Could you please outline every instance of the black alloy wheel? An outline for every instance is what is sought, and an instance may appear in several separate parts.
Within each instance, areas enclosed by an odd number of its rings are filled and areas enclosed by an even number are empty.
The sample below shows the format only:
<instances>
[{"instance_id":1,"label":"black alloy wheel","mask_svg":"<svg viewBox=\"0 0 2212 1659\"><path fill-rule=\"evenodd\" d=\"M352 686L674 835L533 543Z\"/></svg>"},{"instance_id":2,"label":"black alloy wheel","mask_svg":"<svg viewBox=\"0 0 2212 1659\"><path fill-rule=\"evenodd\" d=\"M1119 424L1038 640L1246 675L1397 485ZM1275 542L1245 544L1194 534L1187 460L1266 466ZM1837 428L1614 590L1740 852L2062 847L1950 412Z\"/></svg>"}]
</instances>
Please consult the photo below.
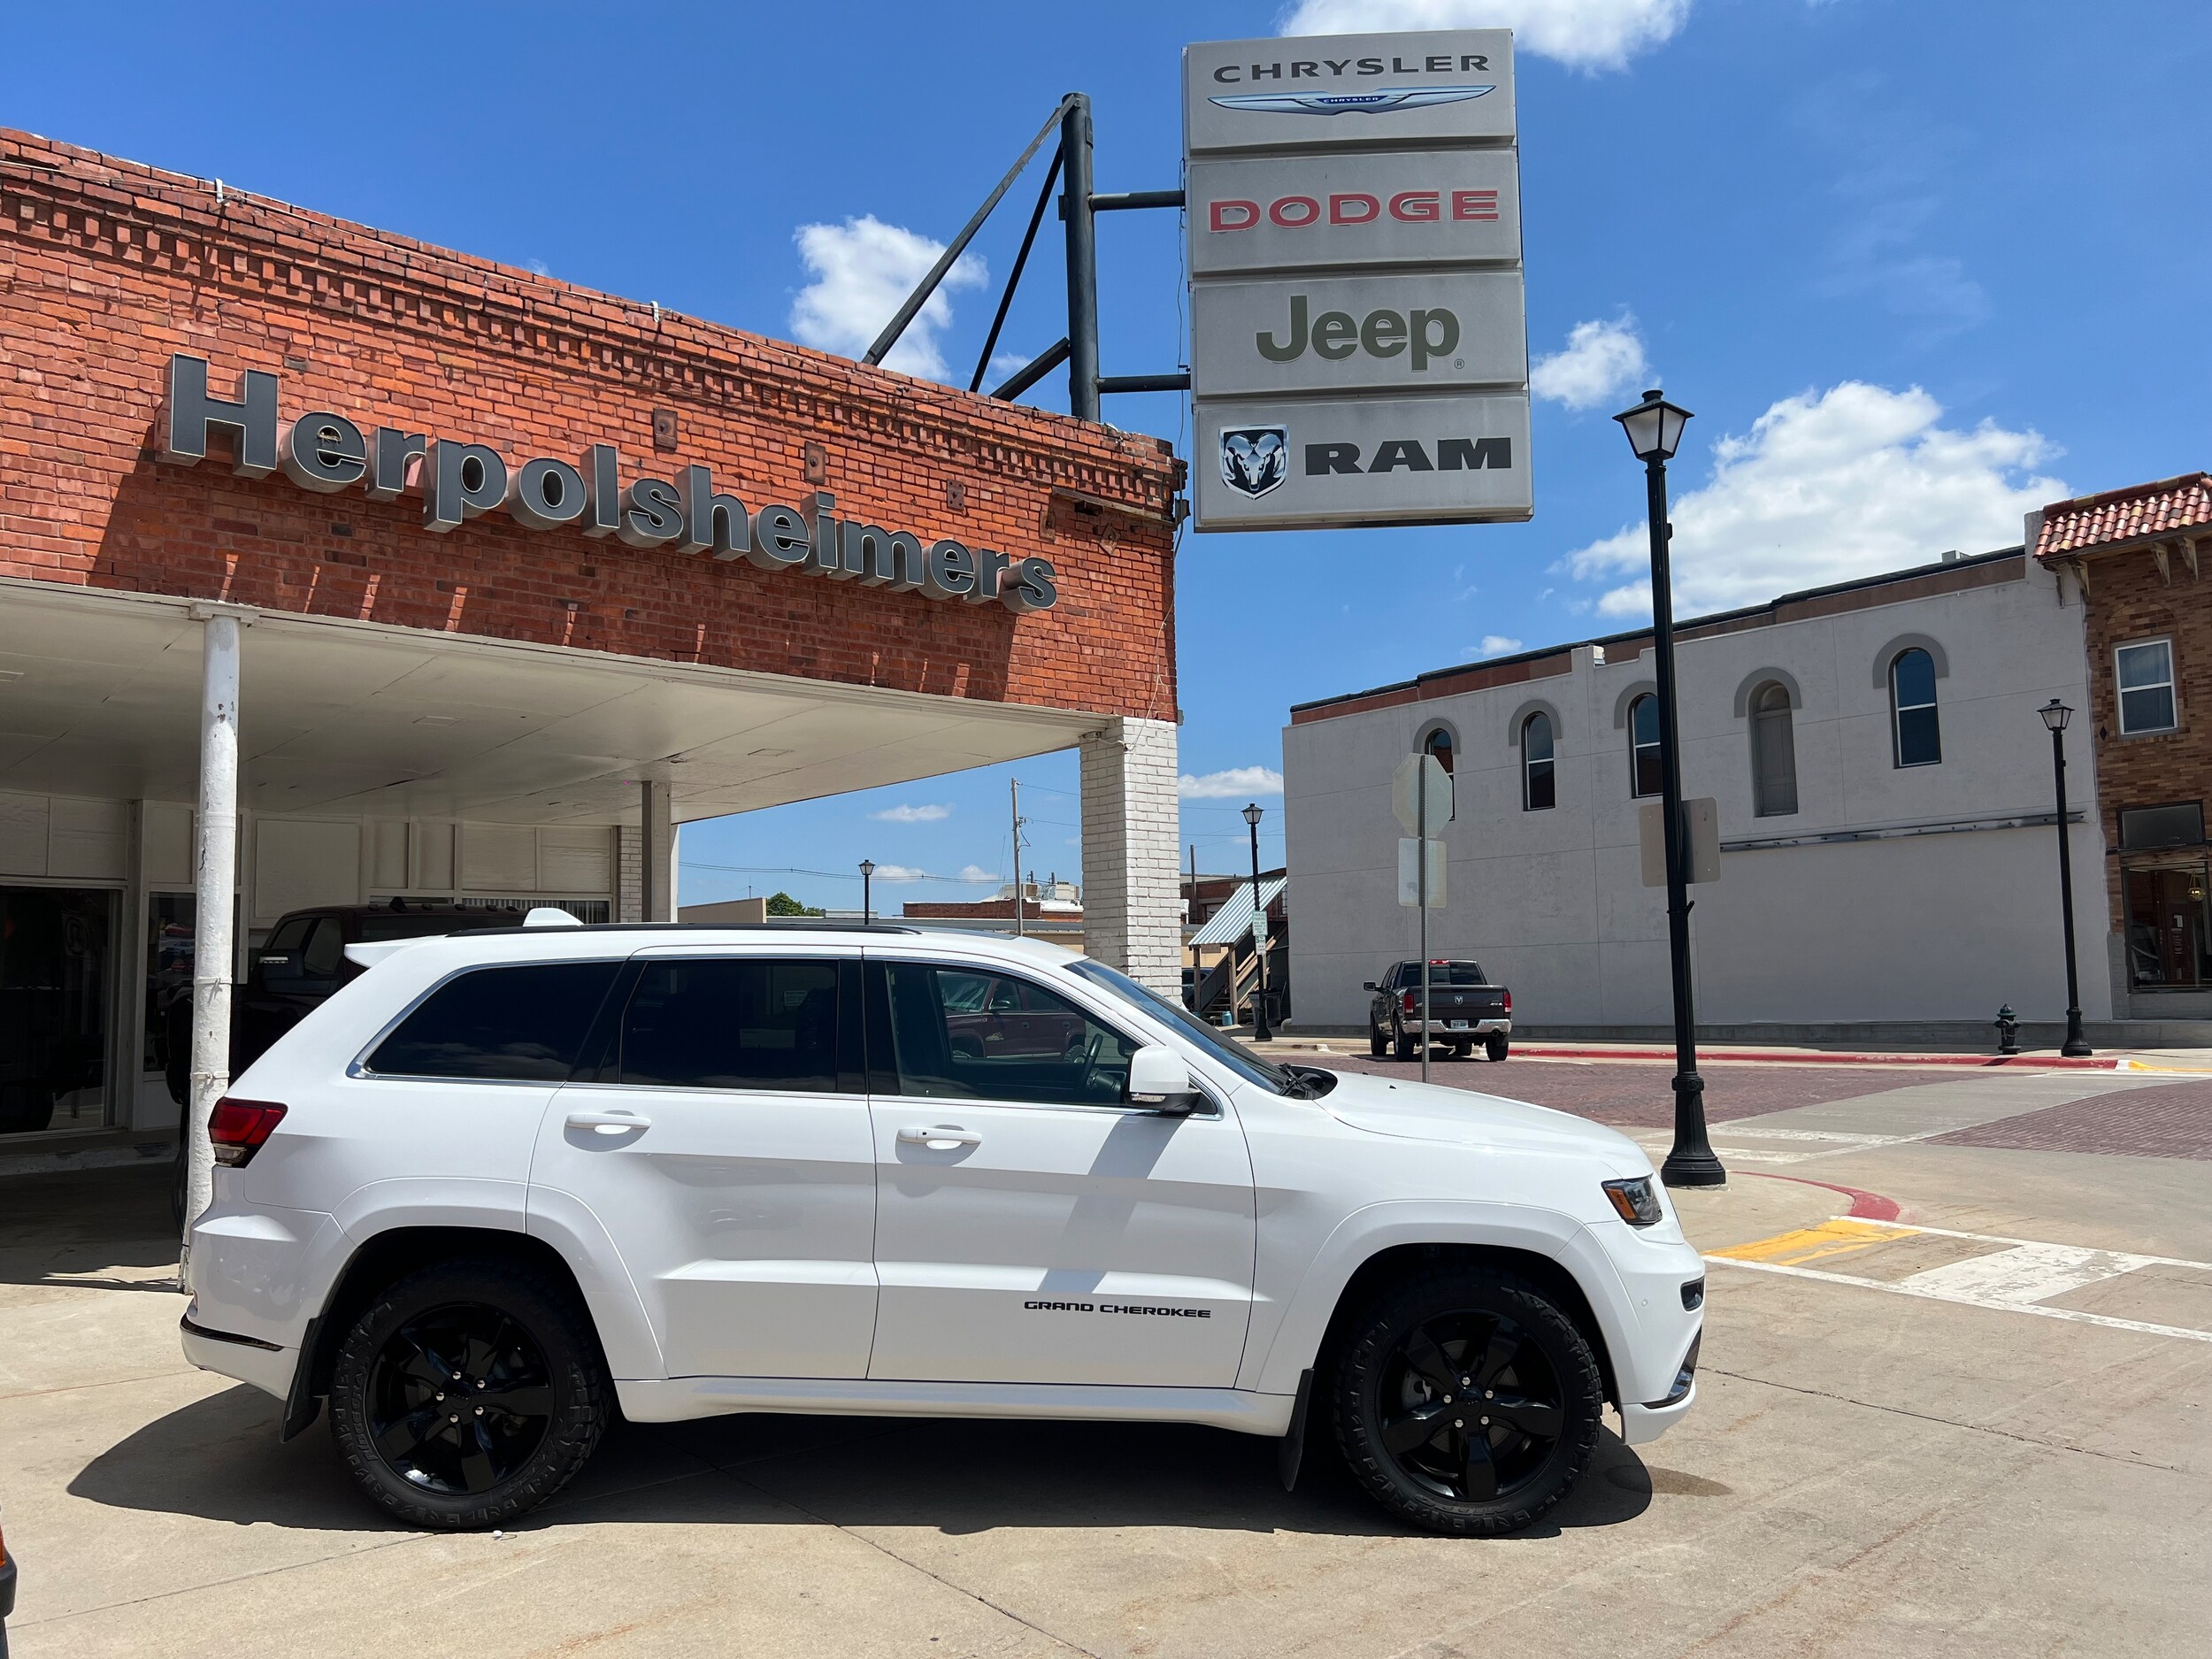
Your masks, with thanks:
<instances>
[{"instance_id":1,"label":"black alloy wheel","mask_svg":"<svg viewBox=\"0 0 2212 1659\"><path fill-rule=\"evenodd\" d=\"M1488 1060L1493 1063L1502 1063L1507 1059L1509 1049L1508 1038L1502 1034L1494 1034L1487 1038L1486 1046Z\"/></svg>"},{"instance_id":2,"label":"black alloy wheel","mask_svg":"<svg viewBox=\"0 0 2212 1659\"><path fill-rule=\"evenodd\" d=\"M519 1264L486 1261L444 1263L420 1271L388 1289L356 1323L341 1349L331 1391L333 1432L354 1476L380 1505L415 1525L458 1530L498 1525L542 1502L575 1475L595 1445L606 1419L608 1387L588 1317L568 1288Z\"/></svg>"},{"instance_id":3,"label":"black alloy wheel","mask_svg":"<svg viewBox=\"0 0 2212 1659\"><path fill-rule=\"evenodd\" d=\"M372 1364L369 1379L369 1426L375 1448L387 1464L415 1486L438 1494L480 1495L514 1477L542 1441L553 1418L553 1393L542 1352L509 1314L482 1303L456 1303L428 1310L395 1329Z\"/></svg>"},{"instance_id":4,"label":"black alloy wheel","mask_svg":"<svg viewBox=\"0 0 2212 1659\"><path fill-rule=\"evenodd\" d=\"M1417 1058L1417 1053L1415 1039L1404 1030L1402 1025L1394 1023L1392 1047L1394 1057L1402 1061Z\"/></svg>"},{"instance_id":5,"label":"black alloy wheel","mask_svg":"<svg viewBox=\"0 0 2212 1659\"><path fill-rule=\"evenodd\" d=\"M1370 1033L1371 1057L1379 1058L1385 1056L1388 1048L1388 1041L1383 1028L1371 1020Z\"/></svg>"},{"instance_id":6,"label":"black alloy wheel","mask_svg":"<svg viewBox=\"0 0 2212 1659\"><path fill-rule=\"evenodd\" d=\"M1573 1486L1594 1447L1603 1403L1603 1386L1591 1348L1571 1320L1540 1289L1515 1275L1492 1269L1440 1265L1386 1290L1364 1310L1339 1363L1335 1395L1339 1440L1356 1476L1384 1506L1430 1531L1472 1534L1503 1534L1528 1525Z\"/></svg>"}]
</instances>

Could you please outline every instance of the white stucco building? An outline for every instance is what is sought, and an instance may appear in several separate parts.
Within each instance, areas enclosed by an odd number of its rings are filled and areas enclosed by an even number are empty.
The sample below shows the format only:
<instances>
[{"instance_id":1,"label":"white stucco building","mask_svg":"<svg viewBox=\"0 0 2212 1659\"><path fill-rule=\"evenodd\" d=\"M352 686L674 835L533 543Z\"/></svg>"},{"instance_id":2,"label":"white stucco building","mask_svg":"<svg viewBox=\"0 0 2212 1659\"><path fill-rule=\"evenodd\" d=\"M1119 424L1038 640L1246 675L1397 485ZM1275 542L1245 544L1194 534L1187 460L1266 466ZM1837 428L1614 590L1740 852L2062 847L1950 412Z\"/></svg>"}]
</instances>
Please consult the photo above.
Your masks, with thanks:
<instances>
[{"instance_id":1,"label":"white stucco building","mask_svg":"<svg viewBox=\"0 0 2212 1659\"><path fill-rule=\"evenodd\" d=\"M2065 1002L2050 740L2036 710L2054 696L2087 707L2079 595L2016 549L1886 574L1678 626L1685 796L1717 798L1723 878L1691 889L1700 1026L1746 1036L1939 1035L1979 1041L2003 1002L2033 1022L2062 1018ZM1294 709L1284 735L1288 868L1301 925L1292 979L1302 1028L1362 1027L1367 1013L1362 982L1415 948L1417 915L1395 902L1396 841L1388 779L1403 755L1425 747L1451 756L1457 812L1446 834L1449 905L1432 918L1432 954L1475 958L1514 992L1517 1027L1555 1033L1655 1034L1671 1020L1663 889L1642 886L1637 810L1658 792L1649 629L1434 672ZM2070 745L2069 787L2084 1014L2093 1021L2113 1013L2102 958L2101 846L2088 746L2077 726Z\"/></svg>"}]
</instances>

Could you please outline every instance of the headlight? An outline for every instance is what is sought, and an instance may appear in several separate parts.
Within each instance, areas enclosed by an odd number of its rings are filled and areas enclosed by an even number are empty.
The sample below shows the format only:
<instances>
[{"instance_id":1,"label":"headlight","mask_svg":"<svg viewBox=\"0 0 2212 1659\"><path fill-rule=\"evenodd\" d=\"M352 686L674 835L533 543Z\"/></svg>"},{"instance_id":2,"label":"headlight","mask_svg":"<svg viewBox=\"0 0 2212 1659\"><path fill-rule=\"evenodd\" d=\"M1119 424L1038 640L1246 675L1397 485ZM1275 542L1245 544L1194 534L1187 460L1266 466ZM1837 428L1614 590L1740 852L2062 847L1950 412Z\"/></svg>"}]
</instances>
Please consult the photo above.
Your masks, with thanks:
<instances>
[{"instance_id":1,"label":"headlight","mask_svg":"<svg viewBox=\"0 0 2212 1659\"><path fill-rule=\"evenodd\" d=\"M1613 1207L1624 1220L1632 1226L1646 1227L1657 1224L1664 1217L1651 1176L1606 1181L1602 1187Z\"/></svg>"}]
</instances>

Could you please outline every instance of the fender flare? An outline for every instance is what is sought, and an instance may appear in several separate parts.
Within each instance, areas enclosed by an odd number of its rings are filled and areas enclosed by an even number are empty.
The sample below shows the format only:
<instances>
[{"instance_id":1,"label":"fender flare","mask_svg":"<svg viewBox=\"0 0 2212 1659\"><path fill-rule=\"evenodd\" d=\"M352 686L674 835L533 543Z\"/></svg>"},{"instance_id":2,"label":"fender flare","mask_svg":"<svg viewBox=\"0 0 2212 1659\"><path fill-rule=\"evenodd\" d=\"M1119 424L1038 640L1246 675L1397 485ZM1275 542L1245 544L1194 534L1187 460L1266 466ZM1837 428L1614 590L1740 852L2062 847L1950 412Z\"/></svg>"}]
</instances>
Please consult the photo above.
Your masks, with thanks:
<instances>
[{"instance_id":1,"label":"fender flare","mask_svg":"<svg viewBox=\"0 0 2212 1659\"><path fill-rule=\"evenodd\" d=\"M1362 1266L1384 1251L1405 1246L1452 1245L1525 1251L1552 1262L1578 1285L1595 1319L1609 1375L1632 1348L1634 1321L1629 1293L1602 1248L1581 1221L1558 1211L1471 1201L1412 1199L1386 1201L1363 1207L1341 1219L1310 1263L1263 1354L1248 1356L1237 1386L1265 1393L1294 1394L1302 1372L1316 1365L1324 1338L1349 1283Z\"/></svg>"}]
</instances>

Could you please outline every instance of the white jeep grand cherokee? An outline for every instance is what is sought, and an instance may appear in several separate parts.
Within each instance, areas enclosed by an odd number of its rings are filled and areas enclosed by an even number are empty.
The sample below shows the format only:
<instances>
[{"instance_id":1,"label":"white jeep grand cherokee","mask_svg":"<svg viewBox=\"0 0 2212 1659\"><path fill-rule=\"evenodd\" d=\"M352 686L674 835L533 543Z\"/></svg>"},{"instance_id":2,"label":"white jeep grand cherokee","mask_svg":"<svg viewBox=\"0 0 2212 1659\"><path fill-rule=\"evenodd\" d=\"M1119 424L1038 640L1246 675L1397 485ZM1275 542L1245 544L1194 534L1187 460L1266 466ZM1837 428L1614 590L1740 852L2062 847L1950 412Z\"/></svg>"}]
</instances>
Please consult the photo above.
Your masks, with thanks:
<instances>
[{"instance_id":1,"label":"white jeep grand cherokee","mask_svg":"<svg viewBox=\"0 0 2212 1659\"><path fill-rule=\"evenodd\" d=\"M1468 1534L1527 1525L1575 1484L1612 1402L1630 1444L1655 1439L1694 1403L1703 1269L1635 1143L1568 1115L1458 1090L1261 1061L1122 974L1037 942L895 929L559 926L351 948L370 967L257 1060L214 1112L215 1201L190 1234L186 1356L282 1399L287 1438L311 1424L326 1395L338 1448L371 1498L419 1527L488 1528L539 1504L578 1473L613 1409L651 1422L745 1411L1079 1417L1195 1422L1284 1440L1289 1475L1313 1414L1374 1498L1416 1525Z\"/></svg>"}]
</instances>

